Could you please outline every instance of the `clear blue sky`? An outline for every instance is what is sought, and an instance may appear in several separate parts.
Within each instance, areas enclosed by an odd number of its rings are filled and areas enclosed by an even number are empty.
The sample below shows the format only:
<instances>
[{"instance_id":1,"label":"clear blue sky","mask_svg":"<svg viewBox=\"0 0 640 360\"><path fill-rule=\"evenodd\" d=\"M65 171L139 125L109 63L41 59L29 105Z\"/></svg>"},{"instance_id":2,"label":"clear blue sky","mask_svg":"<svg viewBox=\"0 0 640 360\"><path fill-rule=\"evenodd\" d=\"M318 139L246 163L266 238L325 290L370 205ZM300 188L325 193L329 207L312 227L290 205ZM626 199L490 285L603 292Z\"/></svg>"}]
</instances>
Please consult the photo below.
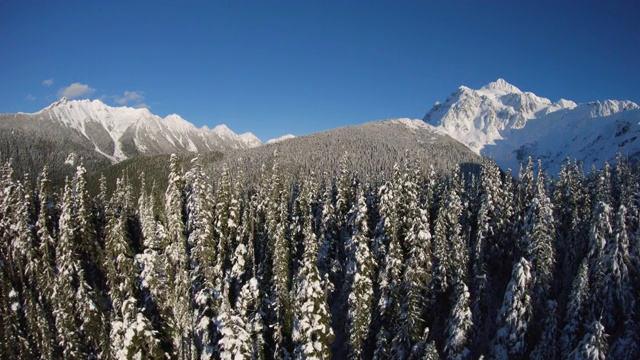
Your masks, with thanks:
<instances>
[{"instance_id":1,"label":"clear blue sky","mask_svg":"<svg viewBox=\"0 0 640 360\"><path fill-rule=\"evenodd\" d=\"M461 84L476 88L501 77L523 90L556 100L562 97L581 102L608 98L640 102L640 6L638 1L472 1L384 1L218 1L208 2L138 1L48 1L0 0L0 112L35 112L57 99L68 88L66 93L83 98L101 98L110 105L149 106L151 111L163 117L175 112L198 126L224 123L237 133L251 131L263 140L289 133L300 135L340 126L393 117L421 118L436 101L442 101Z\"/></svg>"}]
</instances>

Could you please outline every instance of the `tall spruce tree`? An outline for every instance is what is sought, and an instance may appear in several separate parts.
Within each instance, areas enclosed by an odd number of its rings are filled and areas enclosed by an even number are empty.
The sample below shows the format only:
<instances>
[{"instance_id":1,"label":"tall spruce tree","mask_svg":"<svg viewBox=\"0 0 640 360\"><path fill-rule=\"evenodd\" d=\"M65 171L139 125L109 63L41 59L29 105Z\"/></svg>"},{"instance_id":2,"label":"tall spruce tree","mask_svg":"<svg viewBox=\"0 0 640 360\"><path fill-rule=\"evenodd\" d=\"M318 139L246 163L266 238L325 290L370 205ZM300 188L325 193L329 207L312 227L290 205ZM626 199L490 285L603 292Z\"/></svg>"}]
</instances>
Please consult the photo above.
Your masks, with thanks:
<instances>
[{"instance_id":1,"label":"tall spruce tree","mask_svg":"<svg viewBox=\"0 0 640 360\"><path fill-rule=\"evenodd\" d=\"M185 176L190 185L186 201L187 221L186 230L189 234L187 242L191 248L191 254L189 267L191 271L191 291L194 295L195 304L193 323L195 345L202 359L209 359L215 351L214 334L214 318L217 314L221 299L223 288L222 259L217 256L216 245L214 238L212 199L211 198L213 192L208 175L204 173L200 158L196 157L192 161L192 168Z\"/></svg>"},{"instance_id":2,"label":"tall spruce tree","mask_svg":"<svg viewBox=\"0 0 640 360\"><path fill-rule=\"evenodd\" d=\"M591 325L588 333L584 337L580 343L569 356L569 359L582 360L584 359L589 360L605 360L608 348L607 335L605 334L604 327L600 322L596 320Z\"/></svg>"},{"instance_id":3,"label":"tall spruce tree","mask_svg":"<svg viewBox=\"0 0 640 360\"><path fill-rule=\"evenodd\" d=\"M407 235L406 242L408 251L407 258L407 263L402 276L401 295L402 293L400 316L394 339L398 347L404 347L404 352L408 353L415 345L419 343L424 332L426 325L424 320L428 306L427 291L432 275L431 271L432 267L431 235L429 228L428 211L419 205L414 214L411 228Z\"/></svg>"},{"instance_id":4,"label":"tall spruce tree","mask_svg":"<svg viewBox=\"0 0 640 360\"><path fill-rule=\"evenodd\" d=\"M446 341L444 351L449 359L467 359L472 355L468 346L470 334L473 325L470 307L470 295L466 284L461 279L453 286L452 301L453 305L451 309L449 317L447 321L446 336Z\"/></svg>"},{"instance_id":5,"label":"tall spruce tree","mask_svg":"<svg viewBox=\"0 0 640 360\"><path fill-rule=\"evenodd\" d=\"M352 235L349 245L349 262L347 266L347 278L350 286L348 298L348 317L347 321L348 335L348 359L360 359L365 357L367 340L369 336L374 300L373 278L375 274L375 262L370 247L372 242L371 235L368 225L368 211L364 196L360 190L350 216L352 229Z\"/></svg>"},{"instance_id":6,"label":"tall spruce tree","mask_svg":"<svg viewBox=\"0 0 640 360\"><path fill-rule=\"evenodd\" d=\"M578 273L574 279L570 293L562 333L560 340L561 353L562 357L567 358L571 352L572 352L584 331L584 327L590 306L589 295L590 290L589 281L589 271L587 258L585 259L580 266Z\"/></svg>"},{"instance_id":7,"label":"tall spruce tree","mask_svg":"<svg viewBox=\"0 0 640 360\"><path fill-rule=\"evenodd\" d=\"M55 261L55 250L56 244L54 236L54 205L50 189L50 184L47 167L45 167L40 175L39 182L38 200L39 210L35 226L35 230L39 243L37 251L39 260L34 263L35 269L35 283L38 290L35 295L42 310L42 314L37 319L41 335L40 353L43 358L54 358L58 352L56 341L55 322L53 315L53 306L52 302L53 294L53 285L55 281L56 272Z\"/></svg>"},{"instance_id":8,"label":"tall spruce tree","mask_svg":"<svg viewBox=\"0 0 640 360\"><path fill-rule=\"evenodd\" d=\"M132 235L134 213L130 201L129 188L123 179L118 179L110 207L110 212L106 229L105 256L105 262L106 276L112 308L110 343L110 353L113 358L124 359L132 359L145 357L158 358L164 355L161 349L161 343L157 332L153 327L150 321L138 306L138 274L135 265L134 252L132 246L134 240Z\"/></svg>"},{"instance_id":9,"label":"tall spruce tree","mask_svg":"<svg viewBox=\"0 0 640 360\"><path fill-rule=\"evenodd\" d=\"M183 359L190 359L195 353L192 323L190 282L189 259L187 251L187 241L184 231L183 211L184 207L184 181L177 156L173 153L170 158L170 171L168 185L165 195L165 212L167 219L167 247L165 251L169 292L167 306L171 310L170 323L174 355Z\"/></svg>"},{"instance_id":10,"label":"tall spruce tree","mask_svg":"<svg viewBox=\"0 0 640 360\"><path fill-rule=\"evenodd\" d=\"M315 221L312 212L312 183L306 183L307 187L301 195L302 200L301 205L304 219L303 240L303 254L302 263L295 278L294 295L294 320L292 338L294 345L294 357L300 359L331 359L331 346L334 336L330 323L330 316L328 306L325 299L322 282L317 265L318 257L318 243L314 227Z\"/></svg>"},{"instance_id":11,"label":"tall spruce tree","mask_svg":"<svg viewBox=\"0 0 640 360\"><path fill-rule=\"evenodd\" d=\"M497 320L498 328L493 343L492 356L496 359L504 359L517 358L523 356L527 350L527 346L525 338L529 325L531 315L532 307L529 291L532 281L530 264L526 259L522 258L513 266L512 278L505 292L502 306Z\"/></svg>"},{"instance_id":12,"label":"tall spruce tree","mask_svg":"<svg viewBox=\"0 0 640 360\"><path fill-rule=\"evenodd\" d=\"M73 210L71 189L67 178L62 200L60 219L60 230L56 250L56 266L58 274L55 278L52 297L54 308L55 323L58 333L57 341L62 350L63 357L69 359L84 357L81 347L80 332L72 305L75 299L75 291L74 284L78 275L77 263L75 260L75 248L72 224L72 212Z\"/></svg>"},{"instance_id":13,"label":"tall spruce tree","mask_svg":"<svg viewBox=\"0 0 640 360\"><path fill-rule=\"evenodd\" d=\"M293 318L291 299L290 243L288 237L288 201L282 180L276 154L275 160L269 184L270 201L266 216L267 228L269 243L269 250L271 262L271 285L269 290L270 298L270 307L273 315L271 324L273 340L273 354L277 357L290 357L290 336L292 332Z\"/></svg>"}]
</instances>

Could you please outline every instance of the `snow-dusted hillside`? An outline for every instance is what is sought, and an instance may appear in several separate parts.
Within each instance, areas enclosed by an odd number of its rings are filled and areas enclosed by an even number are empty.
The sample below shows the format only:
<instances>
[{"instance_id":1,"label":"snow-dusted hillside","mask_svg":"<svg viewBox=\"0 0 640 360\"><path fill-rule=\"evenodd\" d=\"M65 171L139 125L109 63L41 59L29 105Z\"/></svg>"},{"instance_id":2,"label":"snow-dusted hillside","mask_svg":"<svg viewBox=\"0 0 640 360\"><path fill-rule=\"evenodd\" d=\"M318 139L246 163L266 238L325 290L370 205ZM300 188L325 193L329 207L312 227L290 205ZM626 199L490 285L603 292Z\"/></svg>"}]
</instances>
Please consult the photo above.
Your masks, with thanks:
<instances>
[{"instance_id":1,"label":"snow-dusted hillside","mask_svg":"<svg viewBox=\"0 0 640 360\"><path fill-rule=\"evenodd\" d=\"M188 151L192 152L231 149L249 148L261 145L260 140L251 133L238 135L224 125L218 125L213 130L206 127L198 128L174 113L163 119L146 109L136 109L128 107L111 107L98 100L88 100L68 101L64 98L34 114L19 114L24 116L59 124L79 132L94 145L95 151L115 162L140 154L152 154Z\"/></svg>"},{"instance_id":2,"label":"snow-dusted hillside","mask_svg":"<svg viewBox=\"0 0 640 360\"><path fill-rule=\"evenodd\" d=\"M227 152L213 173L220 174L221 164L227 164L228 168L243 172L243 176L253 179L259 179L264 165L272 164L276 152L279 165L290 175L302 176L309 173L322 174L336 174L340 169L340 162L345 160L349 165L349 170L361 177L381 180L388 179L394 171L394 166L410 159L426 172L432 167L436 173L448 173L458 165L466 172L477 172L483 159L467 147L449 136L441 130L426 123L420 119L401 118L369 122L359 125L346 126L289 139L250 149Z\"/></svg>"},{"instance_id":3,"label":"snow-dusted hillside","mask_svg":"<svg viewBox=\"0 0 640 360\"><path fill-rule=\"evenodd\" d=\"M602 166L605 160L612 160L617 152L630 157L640 156L640 107L633 102L610 100L580 104L564 99L554 102L529 92L523 92L501 78L477 90L462 86L448 97L444 103L437 103L422 120L441 129L476 152L493 158L503 168L516 168L529 156L542 159L545 166L553 172L568 158L582 161L588 168L593 164L597 167Z\"/></svg>"}]
</instances>

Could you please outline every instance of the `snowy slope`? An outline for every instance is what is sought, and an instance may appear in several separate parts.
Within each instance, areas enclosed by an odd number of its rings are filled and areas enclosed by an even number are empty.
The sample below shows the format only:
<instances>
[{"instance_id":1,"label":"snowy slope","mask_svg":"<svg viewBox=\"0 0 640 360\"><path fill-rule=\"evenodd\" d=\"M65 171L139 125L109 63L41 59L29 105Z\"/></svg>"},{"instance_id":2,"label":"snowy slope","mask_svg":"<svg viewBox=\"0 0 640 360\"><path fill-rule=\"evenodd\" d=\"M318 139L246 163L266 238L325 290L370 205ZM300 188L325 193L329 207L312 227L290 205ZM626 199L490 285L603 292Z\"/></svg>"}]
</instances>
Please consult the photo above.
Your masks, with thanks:
<instances>
[{"instance_id":1,"label":"snowy slope","mask_svg":"<svg viewBox=\"0 0 640 360\"><path fill-rule=\"evenodd\" d=\"M403 118L369 122L359 125L347 126L300 136L251 149L228 152L218 166L226 163L231 168L242 171L247 178L259 178L262 165L272 163L276 151L279 165L292 174L308 174L312 171L316 174L336 174L340 168L339 164L346 156L350 171L362 178L387 179L393 173L394 165L410 159L425 170L433 166L436 172L448 173L459 164L464 171L477 171L482 161L481 157L459 142L447 135L443 131L428 124L421 120Z\"/></svg>"},{"instance_id":2,"label":"snowy slope","mask_svg":"<svg viewBox=\"0 0 640 360\"><path fill-rule=\"evenodd\" d=\"M290 139L295 138L295 135L290 134L286 134L277 138L271 139L266 142L266 144L271 144L283 141Z\"/></svg>"},{"instance_id":3,"label":"snowy slope","mask_svg":"<svg viewBox=\"0 0 640 360\"><path fill-rule=\"evenodd\" d=\"M79 132L93 143L97 152L107 157L114 163L138 154L151 154L175 152L191 152L248 148L261 145L260 140L251 133L237 135L225 125L219 125L213 129L205 127L199 128L175 114L169 115L163 119L146 109L136 109L128 107L111 107L98 100L88 100L68 101L64 98L34 114L22 114L20 115L36 117L42 121L48 120Z\"/></svg>"},{"instance_id":4,"label":"snowy slope","mask_svg":"<svg viewBox=\"0 0 640 360\"><path fill-rule=\"evenodd\" d=\"M557 170L567 157L584 162L586 167L595 164L598 168L607 160L612 159L617 151L629 156L638 156L640 145L638 138L640 115L638 105L632 102L609 100L578 105L572 101L563 99L553 102L529 92L524 92L501 78L477 90L462 86L448 97L444 103L437 103L424 117L424 121L441 129L477 153L491 157L503 168L517 169L520 163L528 157L541 158L549 170Z\"/></svg>"}]
</instances>

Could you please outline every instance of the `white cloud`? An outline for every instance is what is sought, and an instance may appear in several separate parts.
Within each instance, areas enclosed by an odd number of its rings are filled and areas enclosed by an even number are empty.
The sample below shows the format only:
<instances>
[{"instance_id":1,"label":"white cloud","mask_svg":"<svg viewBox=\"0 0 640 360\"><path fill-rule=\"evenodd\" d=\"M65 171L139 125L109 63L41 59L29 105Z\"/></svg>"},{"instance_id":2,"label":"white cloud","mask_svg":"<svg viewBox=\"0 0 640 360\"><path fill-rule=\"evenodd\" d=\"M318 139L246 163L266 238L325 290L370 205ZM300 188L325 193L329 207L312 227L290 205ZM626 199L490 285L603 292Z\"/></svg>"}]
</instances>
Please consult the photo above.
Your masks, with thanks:
<instances>
[{"instance_id":1,"label":"white cloud","mask_svg":"<svg viewBox=\"0 0 640 360\"><path fill-rule=\"evenodd\" d=\"M95 89L91 88L86 84L77 83L73 83L65 88L61 89L58 93L59 97L65 97L69 99L90 95L94 93Z\"/></svg>"},{"instance_id":2,"label":"white cloud","mask_svg":"<svg viewBox=\"0 0 640 360\"><path fill-rule=\"evenodd\" d=\"M138 103L134 105L134 108L141 109L150 109L151 107L145 103Z\"/></svg>"},{"instance_id":3,"label":"white cloud","mask_svg":"<svg viewBox=\"0 0 640 360\"><path fill-rule=\"evenodd\" d=\"M37 98L38 97L31 95L33 94L28 94L26 97L27 100L31 101L35 101Z\"/></svg>"},{"instance_id":4,"label":"white cloud","mask_svg":"<svg viewBox=\"0 0 640 360\"><path fill-rule=\"evenodd\" d=\"M125 105L129 103L134 102L137 104L141 103L144 99L144 95L142 92L132 91L124 91L124 96L117 96L119 95L114 96L115 100L116 103L120 105Z\"/></svg>"},{"instance_id":5,"label":"white cloud","mask_svg":"<svg viewBox=\"0 0 640 360\"><path fill-rule=\"evenodd\" d=\"M54 79L52 78L44 80L42 82L43 87L44 86L49 86L53 85L54 81Z\"/></svg>"}]
</instances>

